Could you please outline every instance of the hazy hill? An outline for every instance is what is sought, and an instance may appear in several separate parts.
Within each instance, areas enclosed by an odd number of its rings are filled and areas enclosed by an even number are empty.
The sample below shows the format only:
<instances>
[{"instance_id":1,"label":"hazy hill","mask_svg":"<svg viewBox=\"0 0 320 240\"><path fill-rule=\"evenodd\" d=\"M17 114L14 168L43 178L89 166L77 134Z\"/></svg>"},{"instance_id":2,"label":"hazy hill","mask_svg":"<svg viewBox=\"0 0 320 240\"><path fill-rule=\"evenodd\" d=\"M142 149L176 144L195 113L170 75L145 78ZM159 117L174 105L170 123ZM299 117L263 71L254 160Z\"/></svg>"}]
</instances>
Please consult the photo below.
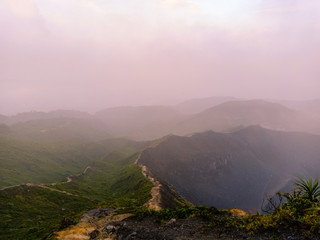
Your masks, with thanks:
<instances>
[{"instance_id":1,"label":"hazy hill","mask_svg":"<svg viewBox=\"0 0 320 240\"><path fill-rule=\"evenodd\" d=\"M215 97L201 98L191 99L181 103L175 106L175 108L183 113L189 114L193 114L201 112L207 109L223 103L231 101L240 100L237 98L225 96L218 97L220 96L213 96Z\"/></svg>"},{"instance_id":2,"label":"hazy hill","mask_svg":"<svg viewBox=\"0 0 320 240\"><path fill-rule=\"evenodd\" d=\"M84 170L87 165L94 160L92 156L94 156L92 153L83 151L84 148L80 145L72 144L73 143L50 145L15 140L4 136L0 136L0 187L10 186L12 185L24 183L49 183L59 181L65 181L67 176L78 173Z\"/></svg>"},{"instance_id":3,"label":"hazy hill","mask_svg":"<svg viewBox=\"0 0 320 240\"><path fill-rule=\"evenodd\" d=\"M209 130L222 131L234 128L238 126L260 125L264 127L277 130L300 131L307 131L311 132L316 131L316 126L312 127L314 122L310 119L308 119L302 114L276 103L273 103L262 100L251 100L247 101L233 101L224 103L206 110L200 113L192 115L185 121L180 123L176 128L176 133L181 134L199 132Z\"/></svg>"},{"instance_id":4,"label":"hazy hill","mask_svg":"<svg viewBox=\"0 0 320 240\"><path fill-rule=\"evenodd\" d=\"M318 115L296 107L292 109L280 104L263 100L229 101L232 97L211 97L213 98L196 99L185 102L175 107L163 106L151 106L121 107L109 108L92 115L83 112L59 110L46 113L40 112L34 112L18 114L10 117L0 116L0 122L4 123L10 126L10 134L19 138L25 138L37 141L74 141L99 140L114 137L122 137L137 140L150 140L170 134L184 135L192 133L210 130L219 131L228 131L238 129L242 127L257 124L269 129L292 131L299 131L320 134L320 114ZM316 109L317 101L311 104ZM187 112L198 112L193 114L187 114Z\"/></svg>"},{"instance_id":5,"label":"hazy hill","mask_svg":"<svg viewBox=\"0 0 320 240\"><path fill-rule=\"evenodd\" d=\"M66 181L66 177L70 175L76 175L84 171L84 169L95 161L104 157L113 151L124 149L135 152L145 147L147 143L130 141L125 139L111 139L98 142L85 142L81 143L75 142L49 143L43 143L28 141L23 141L0 134L0 188L23 183L49 183Z\"/></svg>"},{"instance_id":6,"label":"hazy hill","mask_svg":"<svg viewBox=\"0 0 320 240\"><path fill-rule=\"evenodd\" d=\"M33 120L44 120L60 118L77 118L86 119L91 118L89 114L85 112L69 110L54 110L56 111L44 112L40 112L36 111L19 113L15 115L11 116L8 116L0 115L0 123L12 124L30 121Z\"/></svg>"},{"instance_id":7,"label":"hazy hill","mask_svg":"<svg viewBox=\"0 0 320 240\"><path fill-rule=\"evenodd\" d=\"M103 122L108 132L116 136L129 137L137 139L150 139L157 138L170 133L170 130L173 125L181 121L185 116L172 107L162 106L140 106L136 107L124 107L110 108L96 113L94 117L98 119Z\"/></svg>"},{"instance_id":8,"label":"hazy hill","mask_svg":"<svg viewBox=\"0 0 320 240\"><path fill-rule=\"evenodd\" d=\"M291 180L299 175L317 176L320 170L320 136L267 130L257 126L253 126L233 133L217 133L212 131L196 134L191 137L170 136L166 138L155 147L146 149L142 154L139 163L146 165L158 178L170 184L188 200L197 205L211 205L220 208L234 208L259 210L265 193L273 194L288 184Z\"/></svg>"},{"instance_id":9,"label":"hazy hill","mask_svg":"<svg viewBox=\"0 0 320 240\"><path fill-rule=\"evenodd\" d=\"M17 123L10 126L10 134L14 137L20 139L29 139L34 141L49 142L78 141L86 141L101 140L110 137L110 134L107 133L103 125L97 121L91 119L71 118L51 118L47 119L40 119Z\"/></svg>"},{"instance_id":10,"label":"hazy hill","mask_svg":"<svg viewBox=\"0 0 320 240\"><path fill-rule=\"evenodd\" d=\"M320 116L320 99L313 99L315 100L299 101L273 101L276 102L280 103L283 105L296 110L311 114L318 115L319 118Z\"/></svg>"},{"instance_id":11,"label":"hazy hill","mask_svg":"<svg viewBox=\"0 0 320 240\"><path fill-rule=\"evenodd\" d=\"M57 111L45 112L29 112L19 113L13 116L9 117L8 118L11 124L22 122L26 122L32 120L48 119L59 118L89 118L90 116L88 113L84 112L69 110L55 110Z\"/></svg>"}]
</instances>

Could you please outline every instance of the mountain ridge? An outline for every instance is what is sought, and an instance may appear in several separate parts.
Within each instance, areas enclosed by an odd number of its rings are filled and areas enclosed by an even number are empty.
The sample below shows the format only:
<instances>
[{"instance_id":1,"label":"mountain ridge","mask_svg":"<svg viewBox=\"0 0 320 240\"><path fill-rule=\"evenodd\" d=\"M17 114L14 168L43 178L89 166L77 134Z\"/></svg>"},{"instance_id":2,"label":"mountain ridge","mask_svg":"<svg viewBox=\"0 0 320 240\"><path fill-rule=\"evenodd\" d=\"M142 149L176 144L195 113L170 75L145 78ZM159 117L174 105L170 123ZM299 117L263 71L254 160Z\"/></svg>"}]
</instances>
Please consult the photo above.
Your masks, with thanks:
<instances>
[{"instance_id":1,"label":"mountain ridge","mask_svg":"<svg viewBox=\"0 0 320 240\"><path fill-rule=\"evenodd\" d=\"M253 126L231 133L219 133L211 131L195 134L190 137L170 136L155 147L146 149L142 152L139 163L147 166L155 176L171 185L189 201L197 205L211 205L221 208L237 208L248 210L249 208L259 210L265 194L272 195L289 184L291 180L300 175L317 176L317 171L320 171L320 164L318 160L320 153L320 136L302 133L290 133L265 129L257 126Z\"/></svg>"}]
</instances>

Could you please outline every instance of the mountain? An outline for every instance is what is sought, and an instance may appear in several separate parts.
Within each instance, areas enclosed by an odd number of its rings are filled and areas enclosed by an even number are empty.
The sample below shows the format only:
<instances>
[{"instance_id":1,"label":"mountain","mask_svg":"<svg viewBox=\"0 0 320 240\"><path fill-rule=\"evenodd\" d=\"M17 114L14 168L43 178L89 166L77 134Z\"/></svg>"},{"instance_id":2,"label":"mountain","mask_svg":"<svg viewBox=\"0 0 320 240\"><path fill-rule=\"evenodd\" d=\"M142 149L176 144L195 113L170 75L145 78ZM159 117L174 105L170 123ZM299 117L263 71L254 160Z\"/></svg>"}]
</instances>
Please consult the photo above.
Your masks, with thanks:
<instances>
[{"instance_id":1,"label":"mountain","mask_svg":"<svg viewBox=\"0 0 320 240\"><path fill-rule=\"evenodd\" d=\"M193 114L201 112L209 108L216 106L225 102L240 100L240 99L232 97L224 96L218 97L220 96L213 96L215 97L201 98L197 98L188 100L179 104L175 106L176 109L183 113L189 114Z\"/></svg>"},{"instance_id":2,"label":"mountain","mask_svg":"<svg viewBox=\"0 0 320 240\"><path fill-rule=\"evenodd\" d=\"M273 100L270 101L281 103L279 104L281 104L290 108L310 114L313 114L318 116L316 117L320 117L320 99L313 99L315 100L299 101L283 101L277 100L279 101Z\"/></svg>"},{"instance_id":3,"label":"mountain","mask_svg":"<svg viewBox=\"0 0 320 240\"><path fill-rule=\"evenodd\" d=\"M268 130L255 125L232 133L217 133L212 131L196 134L190 137L170 136L166 137L157 145L144 150L137 163L144 165L159 179L169 184L188 200L197 205L215 206L219 208L235 208L260 210L261 205L265 194L272 195L289 184L294 179L298 176L318 176L320 169L320 136L300 133L293 133Z\"/></svg>"},{"instance_id":4,"label":"mountain","mask_svg":"<svg viewBox=\"0 0 320 240\"><path fill-rule=\"evenodd\" d=\"M240 126L260 125L264 127L276 130L297 131L320 132L319 124L312 119L307 119L304 115L296 111L292 110L277 103L273 103L262 100L250 100L248 101L233 101L224 103L206 110L200 113L192 115L186 120L180 123L175 129L175 133L182 134L198 132L209 130L223 131Z\"/></svg>"},{"instance_id":5,"label":"mountain","mask_svg":"<svg viewBox=\"0 0 320 240\"><path fill-rule=\"evenodd\" d=\"M110 139L98 142L58 144L56 143L42 144L31 142L19 142L15 139L5 139L4 135L0 140L0 177L0 239L55 239L53 233L63 229L72 224L76 224L80 217L90 213L104 212L107 207L113 211L117 208L121 211L131 212L143 206L154 207L175 207L188 204L183 198L168 186L152 179L147 172L135 164L141 151L152 142L138 142L125 139ZM89 232L83 232L84 225L80 233L88 235L95 228L91 227ZM94 221L90 223L98 224Z\"/></svg>"},{"instance_id":6,"label":"mountain","mask_svg":"<svg viewBox=\"0 0 320 240\"><path fill-rule=\"evenodd\" d=\"M5 135L0 135L0 188L25 183L38 183L46 184L56 182L64 182L71 175L76 175L82 172L95 161L99 160L114 151L132 149L131 154L144 148L149 143L143 142L136 142L124 139L112 139L96 142L68 142L42 143L11 138Z\"/></svg>"},{"instance_id":7,"label":"mountain","mask_svg":"<svg viewBox=\"0 0 320 240\"><path fill-rule=\"evenodd\" d=\"M84 112L69 110L54 110L56 111L44 112L40 112L36 111L19 113L15 115L11 116L8 116L0 115L0 123L12 124L30 121L33 120L45 120L59 118L81 118L83 119L90 118L90 116L88 113Z\"/></svg>"},{"instance_id":8,"label":"mountain","mask_svg":"<svg viewBox=\"0 0 320 240\"><path fill-rule=\"evenodd\" d=\"M100 140L110 138L110 134L106 131L103 125L97 121L92 119L70 118L50 118L46 119L29 120L25 122L21 122L14 124L10 126L10 134L14 137L20 139L27 139L40 142L52 142L75 141L89 141Z\"/></svg>"},{"instance_id":9,"label":"mountain","mask_svg":"<svg viewBox=\"0 0 320 240\"><path fill-rule=\"evenodd\" d=\"M309 132L310 133L320 134L320 115L312 114L307 112L289 108L280 104L263 100L231 101L227 101L234 98L226 97L215 97L211 98L190 100L175 107L171 106L151 106L121 107L109 108L98 112L92 115L82 112L62 110L45 113L41 112L34 112L18 114L14 116L1 118L4 124L10 126L10 135L20 138L24 138L43 142L66 141L93 141L118 137L127 138L137 140L150 140L162 137L169 134L183 135L210 130L219 131L232 131L247 126L258 124L266 128L277 130ZM193 114L188 114L184 112L198 112Z\"/></svg>"},{"instance_id":10,"label":"mountain","mask_svg":"<svg viewBox=\"0 0 320 240\"><path fill-rule=\"evenodd\" d=\"M94 117L100 121L104 124L106 130L111 134L115 136L122 137L127 137L136 139L141 140L149 140L163 136L169 134L172 126L183 120L185 116L172 107L162 106L139 106L137 107L125 107L109 108L102 111L96 113Z\"/></svg>"},{"instance_id":11,"label":"mountain","mask_svg":"<svg viewBox=\"0 0 320 240\"><path fill-rule=\"evenodd\" d=\"M122 207L140 206L149 200L152 185L141 173L141 169L133 163L138 155L132 155L132 151L122 151L118 152L113 152L92 163L92 167L83 173L82 172L70 178L70 181L54 185L32 184L25 184L0 190L0 239L24 239L28 240L43 239L54 239L49 237L54 232L76 223L81 215L91 209L103 206L114 207ZM71 191L61 190L58 189L66 189Z\"/></svg>"}]
</instances>

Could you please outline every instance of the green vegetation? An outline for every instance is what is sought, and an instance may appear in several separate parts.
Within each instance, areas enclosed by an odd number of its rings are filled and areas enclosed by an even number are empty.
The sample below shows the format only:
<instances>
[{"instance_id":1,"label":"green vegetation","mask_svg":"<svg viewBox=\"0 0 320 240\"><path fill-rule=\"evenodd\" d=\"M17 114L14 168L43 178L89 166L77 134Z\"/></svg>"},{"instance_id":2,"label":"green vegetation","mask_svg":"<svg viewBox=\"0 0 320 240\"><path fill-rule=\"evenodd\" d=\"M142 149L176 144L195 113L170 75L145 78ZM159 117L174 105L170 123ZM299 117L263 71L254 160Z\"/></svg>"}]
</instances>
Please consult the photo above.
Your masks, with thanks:
<instances>
[{"instance_id":1,"label":"green vegetation","mask_svg":"<svg viewBox=\"0 0 320 240\"><path fill-rule=\"evenodd\" d=\"M0 135L0 188L8 186L31 182L32 183L48 183L65 181L67 176L77 174L83 170L94 159L92 154L88 153L84 153L82 146L78 144L70 144L62 143L53 145L36 143L37 142L21 141Z\"/></svg>"},{"instance_id":2,"label":"green vegetation","mask_svg":"<svg viewBox=\"0 0 320 240\"><path fill-rule=\"evenodd\" d=\"M297 190L300 194L302 198L307 199L313 202L317 202L319 201L320 193L320 187L318 181L318 179L315 179L313 182L311 178L309 179L305 179L299 178L296 182Z\"/></svg>"},{"instance_id":3,"label":"green vegetation","mask_svg":"<svg viewBox=\"0 0 320 240\"><path fill-rule=\"evenodd\" d=\"M42 239L50 234L54 231L61 229L62 227L66 227L66 223L72 223L76 221L80 214L96 206L97 201L89 200L85 198L76 196L72 196L62 193L52 191L38 187L30 187L25 185L0 191L0 239Z\"/></svg>"},{"instance_id":4,"label":"green vegetation","mask_svg":"<svg viewBox=\"0 0 320 240\"><path fill-rule=\"evenodd\" d=\"M35 183L52 183L52 181L66 181L66 176L73 175L71 182L54 185L21 185L5 189L0 191L0 239L41 239L55 231L77 221L82 213L90 209L101 207L134 208L143 204L150 198L150 192L152 185L142 174L140 168L134 164L140 150L145 144L122 139L108 140L96 143L76 144L53 144L47 145L29 142L24 142L2 137L0 141L0 149L3 153L0 157L0 180L1 186L30 182ZM57 192L61 190L69 193ZM14 172L5 173L10 170Z\"/></svg>"},{"instance_id":5,"label":"green vegetation","mask_svg":"<svg viewBox=\"0 0 320 240\"><path fill-rule=\"evenodd\" d=\"M319 203L320 205L318 180L306 179L299 178L295 183L296 188L290 193L278 193L280 204L275 206L274 202L270 202L274 208L272 213L266 216L256 214L234 219L230 219L225 222L225 227L234 228L254 234L255 233L267 231L277 231L280 229L285 229L289 231L303 231L307 234L316 233L320 230L320 222ZM283 198L285 201L281 202ZM271 198L269 201L273 201Z\"/></svg>"},{"instance_id":6,"label":"green vegetation","mask_svg":"<svg viewBox=\"0 0 320 240\"><path fill-rule=\"evenodd\" d=\"M183 206L178 208L170 209L163 209L159 211L151 210L153 209L143 208L138 208L133 211L134 214L137 219L143 219L144 217L151 216L155 216L159 218L161 220L167 221L173 218L180 219L194 217L200 217L209 220L213 219L215 216L227 213L227 211L223 210L219 210L214 207L198 206Z\"/></svg>"},{"instance_id":7,"label":"green vegetation","mask_svg":"<svg viewBox=\"0 0 320 240\"><path fill-rule=\"evenodd\" d=\"M246 232L250 234L260 234L268 232L270 234L279 234L279 231L294 232L294 231L301 232L306 235L311 235L318 232L320 229L320 200L317 191L311 191L314 193L311 199L310 195L305 195L309 190L316 189L317 181L307 180L299 178L295 183L296 189L291 193L280 193L276 196L286 201L280 202L278 206L272 203L272 206L275 206L272 213L268 215L254 214L246 215L248 216L235 217L231 215L231 211L225 210L218 210L213 207L206 207L202 206L196 207L192 206L188 206L172 209L164 209L160 211L156 211L144 208L135 209L134 213L137 219L142 219L149 216L156 216L161 222L165 222L173 218L179 219L184 218L199 217L209 221L208 228L219 229L219 231L231 232L234 231ZM308 189L304 188L308 185Z\"/></svg>"},{"instance_id":8,"label":"green vegetation","mask_svg":"<svg viewBox=\"0 0 320 240\"><path fill-rule=\"evenodd\" d=\"M80 143L76 141L72 142L42 143L18 139L0 134L0 188L8 186L17 185L23 183L36 183L47 184L57 182L64 182L69 175L77 175L84 171L86 167L92 164L92 163L105 157L113 151L117 150L121 151L125 149L131 150L131 153L139 151L146 143L141 143L123 139L113 139L96 142L90 142Z\"/></svg>"},{"instance_id":9,"label":"green vegetation","mask_svg":"<svg viewBox=\"0 0 320 240\"><path fill-rule=\"evenodd\" d=\"M141 169L133 163L138 158L138 153L132 154L132 150L126 150L113 152L101 160L93 162L94 163L85 175L73 178L73 181L69 183L61 184L54 186L57 189L90 198L93 198L101 201L101 206L124 207L135 207L144 204L151 197L150 192L152 185L141 173Z\"/></svg>"}]
</instances>

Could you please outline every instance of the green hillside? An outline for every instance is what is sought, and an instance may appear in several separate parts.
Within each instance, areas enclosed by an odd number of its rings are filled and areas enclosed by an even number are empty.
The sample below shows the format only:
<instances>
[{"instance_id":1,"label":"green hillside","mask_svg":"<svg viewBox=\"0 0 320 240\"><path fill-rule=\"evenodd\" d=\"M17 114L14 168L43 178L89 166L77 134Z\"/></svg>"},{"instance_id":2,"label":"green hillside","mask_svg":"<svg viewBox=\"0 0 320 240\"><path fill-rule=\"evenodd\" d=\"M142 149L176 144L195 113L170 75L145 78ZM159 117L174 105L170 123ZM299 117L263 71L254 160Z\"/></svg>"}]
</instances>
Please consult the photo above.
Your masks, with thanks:
<instances>
[{"instance_id":1,"label":"green hillside","mask_svg":"<svg viewBox=\"0 0 320 240\"><path fill-rule=\"evenodd\" d=\"M104 202L108 205L121 206L140 205L146 202L150 195L150 192L152 185L147 179L142 176L140 168L134 164L134 163L138 156L138 152L128 157L128 154L133 152L127 149L126 154L124 150L121 152L117 151L112 153L100 160L94 162L86 174L73 178L73 181L68 183L53 186L57 189L75 194L100 200Z\"/></svg>"},{"instance_id":2,"label":"green hillside","mask_svg":"<svg viewBox=\"0 0 320 240\"><path fill-rule=\"evenodd\" d=\"M133 164L137 157L138 153L133 154L133 148L129 147L120 151L113 152L101 159L93 162L84 174L73 177L71 182L48 187L52 190L42 188L41 186L28 186L24 185L7 189L0 191L0 215L4 217L0 217L0 239L41 239L45 236L59 229L64 219L74 221L85 211L99 206L112 207L135 207L144 204L150 197L150 192L152 185L142 174L140 168ZM60 189L73 195L69 195L56 191Z\"/></svg>"},{"instance_id":3,"label":"green hillside","mask_svg":"<svg viewBox=\"0 0 320 240\"><path fill-rule=\"evenodd\" d=\"M74 221L81 213L94 207L97 203L97 202L81 197L73 196L36 187L21 186L0 191L0 239L42 239L50 234L54 231L59 230L63 225L63 221Z\"/></svg>"},{"instance_id":4,"label":"green hillside","mask_svg":"<svg viewBox=\"0 0 320 240\"><path fill-rule=\"evenodd\" d=\"M58 181L64 181L67 176L78 173L84 169L92 160L89 155L84 155L78 146L72 144L48 145L32 142L19 141L6 137L0 136L0 188L2 187L31 182L34 183L50 183Z\"/></svg>"},{"instance_id":5,"label":"green hillside","mask_svg":"<svg viewBox=\"0 0 320 240\"><path fill-rule=\"evenodd\" d=\"M17 139L4 134L0 135L0 188L25 183L48 183L61 182L66 181L67 176L80 174L89 165L94 161L102 158L114 150L119 150L125 147L137 151L144 147L147 143L141 143L123 139L112 139L96 142L85 142L83 143L73 142L43 143Z\"/></svg>"}]
</instances>

